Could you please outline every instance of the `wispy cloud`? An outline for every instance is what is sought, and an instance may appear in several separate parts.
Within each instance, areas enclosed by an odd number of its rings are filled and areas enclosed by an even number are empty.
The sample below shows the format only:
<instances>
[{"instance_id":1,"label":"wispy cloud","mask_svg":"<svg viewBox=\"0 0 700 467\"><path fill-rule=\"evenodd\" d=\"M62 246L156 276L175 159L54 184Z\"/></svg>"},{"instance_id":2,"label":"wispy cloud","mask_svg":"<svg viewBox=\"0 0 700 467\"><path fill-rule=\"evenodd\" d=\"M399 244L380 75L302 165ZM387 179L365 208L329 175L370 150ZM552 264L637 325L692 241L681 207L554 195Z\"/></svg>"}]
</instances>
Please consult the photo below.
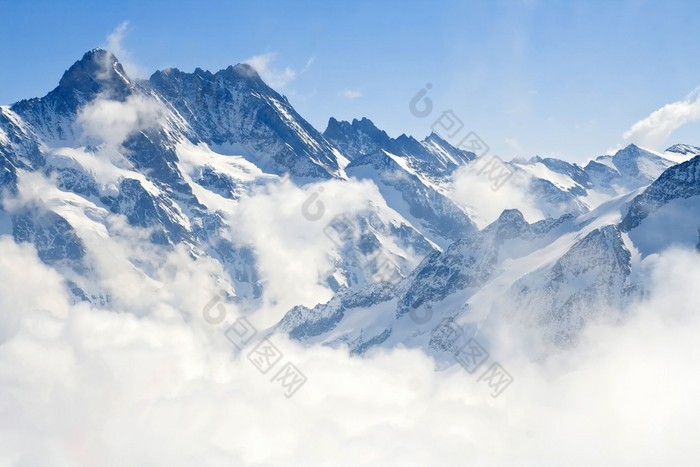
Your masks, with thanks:
<instances>
[{"instance_id":1,"label":"wispy cloud","mask_svg":"<svg viewBox=\"0 0 700 467\"><path fill-rule=\"evenodd\" d=\"M315 58L310 57L300 72L290 67L278 68L273 65L277 58L277 52L269 52L267 53L253 56L242 61L254 68L266 83L275 88L282 88L294 80L300 75L304 73L313 65Z\"/></svg>"},{"instance_id":2,"label":"wispy cloud","mask_svg":"<svg viewBox=\"0 0 700 467\"><path fill-rule=\"evenodd\" d=\"M134 61L131 53L126 48L123 43L129 28L129 21L122 21L107 37L106 42L102 47L114 54L130 77L144 77L147 73L145 69Z\"/></svg>"},{"instance_id":3,"label":"wispy cloud","mask_svg":"<svg viewBox=\"0 0 700 467\"><path fill-rule=\"evenodd\" d=\"M339 91L338 95L346 99L353 100L358 98L362 96L362 95L361 91L353 89L347 89L347 88L340 91Z\"/></svg>"},{"instance_id":4,"label":"wispy cloud","mask_svg":"<svg viewBox=\"0 0 700 467\"><path fill-rule=\"evenodd\" d=\"M107 41L106 45L111 52L116 53L125 53L122 43L127 31L128 25L129 25L128 21L122 21L107 37Z\"/></svg>"},{"instance_id":5,"label":"wispy cloud","mask_svg":"<svg viewBox=\"0 0 700 467\"><path fill-rule=\"evenodd\" d=\"M670 135L679 128L688 123L693 121L700 120L700 88L697 88L683 99L678 101L667 104L653 112L643 119L637 122L628 130L622 135L625 140L650 148L656 149L667 140Z\"/></svg>"},{"instance_id":6,"label":"wispy cloud","mask_svg":"<svg viewBox=\"0 0 700 467\"><path fill-rule=\"evenodd\" d=\"M311 56L307 61L304 67L300 72L300 74L303 74L304 73L313 65L315 61L315 57Z\"/></svg>"}]
</instances>

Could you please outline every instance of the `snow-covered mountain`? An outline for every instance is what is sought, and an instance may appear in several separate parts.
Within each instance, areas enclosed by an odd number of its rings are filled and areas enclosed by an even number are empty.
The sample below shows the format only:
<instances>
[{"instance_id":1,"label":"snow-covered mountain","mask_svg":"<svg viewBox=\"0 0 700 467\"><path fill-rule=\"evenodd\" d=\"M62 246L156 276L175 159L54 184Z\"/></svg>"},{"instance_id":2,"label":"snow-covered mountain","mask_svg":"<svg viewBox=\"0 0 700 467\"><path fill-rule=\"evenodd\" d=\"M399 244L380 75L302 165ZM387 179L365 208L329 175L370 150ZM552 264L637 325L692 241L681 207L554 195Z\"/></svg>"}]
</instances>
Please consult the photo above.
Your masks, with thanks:
<instances>
[{"instance_id":1,"label":"snow-covered mountain","mask_svg":"<svg viewBox=\"0 0 700 467\"><path fill-rule=\"evenodd\" d=\"M0 153L5 201L6 233L12 233L16 241L34 243L42 260L53 265L71 262L69 282L76 298L105 304L110 291L100 290L99 281L90 279L98 252L86 247L81 230L92 232L99 225L107 239L121 239L128 233L113 224L113 215L123 216L129 227L145 234L150 244L171 248L182 244L196 257L207 256L221 264L223 286L230 296L245 300L259 299L264 290L254 247L233 240L229 215L242 200L271 187L348 179L343 168L349 161L291 107L288 100L267 86L249 65L239 65L212 74L198 69L192 75L171 69L154 73L149 80L132 80L115 57L103 49L93 49L66 71L57 88L43 97L24 100L0 110ZM370 203L359 215L348 216L357 232L326 252L334 266L318 281L331 289L362 284L377 277L382 261L366 259L382 250L380 259L386 256L397 277L408 273L418 260L436 248L435 244L389 207ZM130 266L148 276L145 266L134 260ZM39 183L44 189L37 192L32 185Z\"/></svg>"},{"instance_id":2,"label":"snow-covered mountain","mask_svg":"<svg viewBox=\"0 0 700 467\"><path fill-rule=\"evenodd\" d=\"M695 154L692 146L684 145L672 146L663 153L657 153L631 144L612 155L600 156L590 161L584 166L556 159L537 157L527 160L514 160L511 164L517 171L525 173L529 180L529 188L532 195L538 202L544 212L551 216L567 212L584 213L615 196L630 192L647 185L660 176L663 171L680 162L687 160Z\"/></svg>"},{"instance_id":3,"label":"snow-covered mountain","mask_svg":"<svg viewBox=\"0 0 700 467\"><path fill-rule=\"evenodd\" d=\"M584 169L588 173L596 187L602 191L611 191L617 194L624 193L655 180L663 171L677 162L661 155L632 144L609 156L601 156L588 163Z\"/></svg>"},{"instance_id":4,"label":"snow-covered mountain","mask_svg":"<svg viewBox=\"0 0 700 467\"><path fill-rule=\"evenodd\" d=\"M290 249L292 259L297 245L284 237L297 235L325 268L310 275L320 294L291 306L275 327L306 343L345 344L356 354L378 346L413 345L437 356L451 356L451 347L433 330L443 319L462 326L467 336L498 318L543 330L547 341L561 345L572 341L587 321L609 307L620 309L644 291L643 262L647 256L675 244L697 246L700 211L698 183L699 148L677 144L661 154L631 145L609 156L601 156L583 166L544 156L506 162L545 219L529 222L518 209L505 209L496 220L480 230L471 215L485 200L475 197L462 204L453 197L461 172L483 162L472 153L458 149L434 133L420 141L404 134L394 139L365 118L348 122L331 119L322 134L295 112L288 99L271 89L249 65L239 64L214 73L198 69L191 74L174 69L158 71L146 80L131 79L111 52L95 48L70 67L49 94L0 107L0 233L35 247L39 258L61 275L74 300L105 306L125 300L109 288L104 265L113 261L115 270L135 275L155 291L164 280L160 252L181 251L189 258L209 261L211 282L224 291L224 299L249 311L262 307L272 274L290 265L271 262L268 249ZM279 214L304 221L302 232L281 225L275 242L254 241L239 220L245 215L263 224ZM318 201L323 190L335 192L335 203Z\"/></svg>"},{"instance_id":5,"label":"snow-covered mountain","mask_svg":"<svg viewBox=\"0 0 700 467\"><path fill-rule=\"evenodd\" d=\"M351 122L341 121L331 118L324 133L325 137L332 142L351 160L385 151L404 158L408 166L424 175L439 180L452 172L458 167L472 160L477 156L473 153L456 148L433 132L421 142L410 136L403 134L396 138L392 138L384 131L377 128L372 121L366 118L359 120L355 119Z\"/></svg>"},{"instance_id":6,"label":"snow-covered mountain","mask_svg":"<svg viewBox=\"0 0 700 467\"><path fill-rule=\"evenodd\" d=\"M686 245L695 243L700 245L700 154L692 159L670 168L631 201L619 225L620 229L628 234L643 255L648 255L659 251L669 244L677 244Z\"/></svg>"},{"instance_id":7,"label":"snow-covered mountain","mask_svg":"<svg viewBox=\"0 0 700 467\"><path fill-rule=\"evenodd\" d=\"M504 211L500 218L489 226L454 243L443 252L432 253L401 283L391 286L369 286L356 292L342 291L331 301L313 308L295 307L281 320L277 327L295 337L312 343L347 344L353 352L363 352L376 345L390 346L405 345L422 348L444 360L455 362L452 349L436 343L435 328L446 319L463 329L466 337L474 335L492 320L503 320L538 331L546 344L569 345L585 324L609 310L622 310L644 293L645 277L641 271L646 257L672 246L693 247L700 243L700 195L698 181L699 155L691 160L669 168L644 191L636 190L614 198L587 213L573 214L529 224L518 210Z\"/></svg>"},{"instance_id":8,"label":"snow-covered mountain","mask_svg":"<svg viewBox=\"0 0 700 467\"><path fill-rule=\"evenodd\" d=\"M192 132L191 140L205 142L218 152L226 154L231 151L238 156L243 151L255 163L262 163L264 169L278 173L288 173L301 177L321 178L342 177L347 160L315 129L294 110L287 99L268 87L253 68L245 64L239 64L214 73L197 69L192 73L185 73L175 69L154 72L146 85L164 99L188 124ZM270 155L269 160L257 161L256 154Z\"/></svg>"},{"instance_id":9,"label":"snow-covered mountain","mask_svg":"<svg viewBox=\"0 0 700 467\"><path fill-rule=\"evenodd\" d=\"M403 134L395 140L378 128L367 118L350 122L339 122L331 117L324 135L340 149L351 161L345 169L348 176L371 181L375 183L390 206L415 225L431 240L443 247L474 230L475 226L464 209L447 196L451 188L450 176L456 169L477 157L472 153L457 149L433 133L421 142Z\"/></svg>"}]
</instances>

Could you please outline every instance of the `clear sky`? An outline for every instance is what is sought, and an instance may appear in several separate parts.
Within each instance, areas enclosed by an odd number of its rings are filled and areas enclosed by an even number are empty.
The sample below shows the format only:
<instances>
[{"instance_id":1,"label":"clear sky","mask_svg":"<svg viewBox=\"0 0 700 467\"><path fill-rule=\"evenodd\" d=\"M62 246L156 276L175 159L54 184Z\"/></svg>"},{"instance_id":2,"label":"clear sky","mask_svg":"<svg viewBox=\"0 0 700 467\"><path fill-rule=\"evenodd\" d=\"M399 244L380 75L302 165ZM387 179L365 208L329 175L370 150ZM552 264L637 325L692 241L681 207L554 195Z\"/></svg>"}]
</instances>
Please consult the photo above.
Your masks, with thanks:
<instances>
[{"instance_id":1,"label":"clear sky","mask_svg":"<svg viewBox=\"0 0 700 467\"><path fill-rule=\"evenodd\" d=\"M128 62L128 68L147 78L154 70L172 66L188 72L198 67L214 71L248 59L264 69L263 77L289 98L298 111L322 132L330 116L345 120L367 116L394 137L404 132L423 138L440 111L451 109L501 157L550 155L580 162L632 141L659 148L678 142L700 145L700 98L691 92L700 84L700 27L700 2L618 1L327 1L149 1L72 2L0 0L0 103L7 104L23 98L43 95L56 85L64 70L91 48L108 44L107 37L126 21L120 45L112 35L118 58ZM420 119L409 113L408 102L427 82L433 85L429 93L435 108L432 116ZM636 129L625 139L622 135L641 119ZM673 102L662 111L644 121L653 111Z\"/></svg>"}]
</instances>

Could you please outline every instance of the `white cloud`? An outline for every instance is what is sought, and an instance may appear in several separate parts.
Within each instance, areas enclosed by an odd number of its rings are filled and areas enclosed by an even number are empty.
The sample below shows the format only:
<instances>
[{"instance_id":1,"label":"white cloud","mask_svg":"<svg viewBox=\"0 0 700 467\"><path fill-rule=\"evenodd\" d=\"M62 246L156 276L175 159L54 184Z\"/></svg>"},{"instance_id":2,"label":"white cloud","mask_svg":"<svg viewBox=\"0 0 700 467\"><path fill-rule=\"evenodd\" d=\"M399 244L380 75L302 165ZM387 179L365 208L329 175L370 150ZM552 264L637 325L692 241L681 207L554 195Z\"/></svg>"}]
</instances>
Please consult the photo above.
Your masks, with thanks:
<instances>
[{"instance_id":1,"label":"white cloud","mask_svg":"<svg viewBox=\"0 0 700 467\"><path fill-rule=\"evenodd\" d=\"M660 145L663 144L674 131L686 124L695 121L700 120L700 90L694 90L685 98L679 101L667 104L653 112L648 116L637 122L628 130L623 134L623 138L628 141L646 147L653 149L660 149Z\"/></svg>"},{"instance_id":2,"label":"white cloud","mask_svg":"<svg viewBox=\"0 0 700 467\"><path fill-rule=\"evenodd\" d=\"M130 95L125 102L98 98L84 106L80 111L77 120L83 131L83 136L99 143L103 143L112 148L117 149L128 137L136 132L156 127L163 119L165 113L163 107L154 99L140 95Z\"/></svg>"},{"instance_id":3,"label":"white cloud","mask_svg":"<svg viewBox=\"0 0 700 467\"><path fill-rule=\"evenodd\" d=\"M253 67L267 84L274 88L283 88L288 84L294 80L301 74L307 71L312 65L315 60L314 56L309 59L302 70L298 72L289 66L281 69L274 67L274 63L277 59L277 53L273 52L269 52L264 54L253 56L242 61Z\"/></svg>"},{"instance_id":4,"label":"white cloud","mask_svg":"<svg viewBox=\"0 0 700 467\"><path fill-rule=\"evenodd\" d=\"M1 236L0 241L0 269L2 276L0 283L0 343L12 336L22 325L23 320L30 318L33 311L44 316L62 317L67 315L69 309L66 292L59 274L41 263L36 254L36 250L30 245L16 245L10 236Z\"/></svg>"},{"instance_id":5,"label":"white cloud","mask_svg":"<svg viewBox=\"0 0 700 467\"><path fill-rule=\"evenodd\" d=\"M505 209L518 209L529 222L534 222L545 217L528 191L528 180L519 174L512 176L496 189L494 183L486 172L481 170L488 162L491 156L483 156L456 170L453 177L453 188L449 195L452 200L466 209L479 228L483 228L497 219Z\"/></svg>"},{"instance_id":6,"label":"white cloud","mask_svg":"<svg viewBox=\"0 0 700 467\"><path fill-rule=\"evenodd\" d=\"M314 58L313 56L309 58L306 63L302 70L298 73L301 74L302 74L309 70L311 66L315 63L315 56Z\"/></svg>"},{"instance_id":7,"label":"white cloud","mask_svg":"<svg viewBox=\"0 0 700 467\"><path fill-rule=\"evenodd\" d=\"M110 51L116 54L122 54L126 52L124 48L122 43L127 31L128 25L128 21L122 21L107 37L107 41L106 45Z\"/></svg>"},{"instance_id":8,"label":"white cloud","mask_svg":"<svg viewBox=\"0 0 700 467\"><path fill-rule=\"evenodd\" d=\"M362 95L361 91L352 89L344 89L340 91L339 91L338 95L346 99L353 100L358 98L362 96Z\"/></svg>"},{"instance_id":9,"label":"white cloud","mask_svg":"<svg viewBox=\"0 0 700 467\"><path fill-rule=\"evenodd\" d=\"M103 48L113 53L122 65L124 69L131 78L146 76L147 72L138 64L134 60L131 53L126 48L123 43L129 27L129 21L122 21L107 37L106 44L103 45ZM108 68L112 64L107 64Z\"/></svg>"},{"instance_id":10,"label":"white cloud","mask_svg":"<svg viewBox=\"0 0 700 467\"><path fill-rule=\"evenodd\" d=\"M235 226L231 235L239 245L252 245L258 256L258 267L265 284L265 301L260 318L265 325L271 325L278 321L288 309L296 305L312 306L326 301L332 297L332 292L324 280L329 271L333 268L332 258L328 255L335 249L333 243L324 233L324 229L333 217L340 214L351 214L367 208L370 203L388 210L376 186L372 182L351 180L347 181L332 180L298 187L292 183L281 183L268 186L254 196L244 199L227 214L229 224ZM318 219L305 217L302 210L305 205L312 214L320 213Z\"/></svg>"}]
</instances>

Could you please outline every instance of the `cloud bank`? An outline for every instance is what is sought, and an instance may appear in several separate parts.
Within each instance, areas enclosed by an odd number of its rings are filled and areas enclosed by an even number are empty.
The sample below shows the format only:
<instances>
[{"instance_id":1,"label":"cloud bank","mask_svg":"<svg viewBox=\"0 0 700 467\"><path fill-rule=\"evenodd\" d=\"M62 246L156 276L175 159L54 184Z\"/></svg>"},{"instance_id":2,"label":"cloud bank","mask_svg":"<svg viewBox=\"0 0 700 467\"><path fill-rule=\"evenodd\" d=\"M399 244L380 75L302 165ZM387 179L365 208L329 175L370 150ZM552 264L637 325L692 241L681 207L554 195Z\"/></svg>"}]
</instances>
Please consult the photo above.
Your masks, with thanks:
<instances>
[{"instance_id":1,"label":"cloud bank","mask_svg":"<svg viewBox=\"0 0 700 467\"><path fill-rule=\"evenodd\" d=\"M237 356L219 328L203 322L199 308L210 291L186 285L191 266L184 255L166 259L171 276L181 278L160 293L190 297L177 305L181 314L155 313L138 316L125 308L102 310L69 303L57 276L29 251L6 237L0 239L0 292L2 341L0 345L0 464L21 466L124 465L176 466L200 465L285 466L331 465L335 466L518 465L694 466L700 461L695 445L697 418L700 414L697 337L700 327L698 295L680 284L700 281L700 263L695 253L674 251L658 257L650 295L624 323L595 325L585 333L582 346L537 364L513 355L507 363L516 379L511 388L496 400L471 376L457 367L436 373L433 362L418 350L377 351L364 358L351 357L341 349L300 347L281 336L272 336L277 346L309 379L290 400L242 354Z\"/></svg>"}]
</instances>

